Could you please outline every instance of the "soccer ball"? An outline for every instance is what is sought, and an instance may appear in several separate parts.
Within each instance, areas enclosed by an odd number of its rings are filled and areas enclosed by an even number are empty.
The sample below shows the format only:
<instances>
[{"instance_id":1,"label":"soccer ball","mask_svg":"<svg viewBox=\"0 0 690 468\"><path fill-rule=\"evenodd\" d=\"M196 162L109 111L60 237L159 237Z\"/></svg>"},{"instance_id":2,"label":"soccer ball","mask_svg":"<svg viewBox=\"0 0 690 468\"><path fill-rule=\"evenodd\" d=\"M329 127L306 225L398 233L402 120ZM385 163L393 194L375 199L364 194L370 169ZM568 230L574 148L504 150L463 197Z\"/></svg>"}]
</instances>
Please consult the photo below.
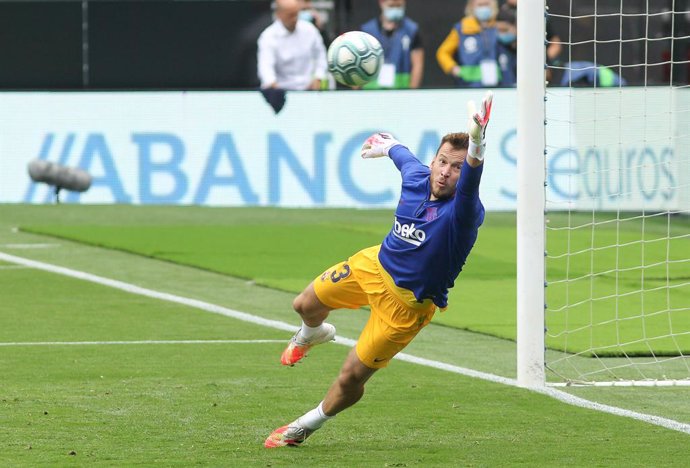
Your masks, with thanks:
<instances>
[{"instance_id":1,"label":"soccer ball","mask_svg":"<svg viewBox=\"0 0 690 468\"><path fill-rule=\"evenodd\" d=\"M378 40L369 34L361 31L351 31L338 36L330 45L328 51L328 67L337 82L349 86L361 86L377 78L383 62L383 49Z\"/></svg>"}]
</instances>

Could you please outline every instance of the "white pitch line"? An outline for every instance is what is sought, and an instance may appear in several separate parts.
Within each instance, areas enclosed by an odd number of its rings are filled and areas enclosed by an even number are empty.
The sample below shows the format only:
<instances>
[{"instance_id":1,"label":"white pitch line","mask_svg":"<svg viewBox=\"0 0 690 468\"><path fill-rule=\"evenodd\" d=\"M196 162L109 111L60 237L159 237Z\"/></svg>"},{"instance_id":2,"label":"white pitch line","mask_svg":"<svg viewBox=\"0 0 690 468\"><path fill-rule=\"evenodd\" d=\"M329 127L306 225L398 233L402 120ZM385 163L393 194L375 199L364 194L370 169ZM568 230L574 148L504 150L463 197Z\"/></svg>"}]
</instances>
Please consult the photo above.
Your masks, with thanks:
<instances>
[{"instance_id":1,"label":"white pitch line","mask_svg":"<svg viewBox=\"0 0 690 468\"><path fill-rule=\"evenodd\" d=\"M41 249L59 247L61 244L51 243L9 243L1 245L6 248L19 249Z\"/></svg>"},{"instance_id":2,"label":"white pitch line","mask_svg":"<svg viewBox=\"0 0 690 468\"><path fill-rule=\"evenodd\" d=\"M280 321L271 320L198 300L152 290L116 280L106 278L84 272L20 257L0 252L0 260L83 280L111 287L131 293L184 305L233 318L239 320L281 330L294 332L300 328ZM565 403L575 406L634 419L684 433L690 434L690 424L684 423L666 418L650 415L590 401L550 387L530 387L529 390L551 397ZM514 387L519 387L517 380L403 353L399 353L395 358L404 361L466 376L476 378ZM355 345L356 341L348 338L336 336L336 343L351 346Z\"/></svg>"},{"instance_id":3,"label":"white pitch line","mask_svg":"<svg viewBox=\"0 0 690 468\"><path fill-rule=\"evenodd\" d=\"M276 343L285 343L285 340L266 340L258 339L256 340L149 340L127 341L84 341L62 342L58 341L50 342L0 342L0 347L58 346L89 346L112 345L174 345L181 344L185 345L194 344L253 344Z\"/></svg>"}]
</instances>

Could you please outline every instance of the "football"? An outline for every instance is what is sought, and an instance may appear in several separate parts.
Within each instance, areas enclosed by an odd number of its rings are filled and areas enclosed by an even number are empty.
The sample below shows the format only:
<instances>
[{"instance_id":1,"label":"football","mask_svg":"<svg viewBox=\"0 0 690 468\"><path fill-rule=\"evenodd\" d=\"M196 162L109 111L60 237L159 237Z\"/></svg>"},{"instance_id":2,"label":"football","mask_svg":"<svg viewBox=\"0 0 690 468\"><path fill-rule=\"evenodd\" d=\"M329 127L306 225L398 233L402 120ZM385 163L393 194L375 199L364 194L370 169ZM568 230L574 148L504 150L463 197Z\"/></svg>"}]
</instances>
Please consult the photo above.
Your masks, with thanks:
<instances>
[{"instance_id":1,"label":"football","mask_svg":"<svg viewBox=\"0 0 690 468\"><path fill-rule=\"evenodd\" d=\"M383 62L383 49L378 40L369 34L361 31L351 31L340 35L332 42L328 49L328 64L329 70L337 82L347 86L361 86L377 78Z\"/></svg>"}]
</instances>

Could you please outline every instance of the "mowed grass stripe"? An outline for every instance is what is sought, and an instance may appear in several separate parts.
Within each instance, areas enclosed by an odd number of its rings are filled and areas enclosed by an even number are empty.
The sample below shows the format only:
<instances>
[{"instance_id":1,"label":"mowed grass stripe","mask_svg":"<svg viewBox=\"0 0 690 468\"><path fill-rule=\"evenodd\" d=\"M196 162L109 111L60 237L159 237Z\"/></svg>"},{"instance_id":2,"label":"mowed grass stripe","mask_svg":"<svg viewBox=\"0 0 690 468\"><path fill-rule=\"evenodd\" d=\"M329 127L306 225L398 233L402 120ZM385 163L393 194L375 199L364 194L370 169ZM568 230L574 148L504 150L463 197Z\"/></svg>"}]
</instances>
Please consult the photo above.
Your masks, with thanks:
<instances>
[{"instance_id":1,"label":"mowed grass stripe","mask_svg":"<svg viewBox=\"0 0 690 468\"><path fill-rule=\"evenodd\" d=\"M59 346L98 346L121 345L195 345L218 344L254 344L277 343L285 343L285 340L264 340L258 339L256 340L145 340L123 341L75 341L71 342L67 341L25 342L0 342L0 347Z\"/></svg>"},{"instance_id":2,"label":"mowed grass stripe","mask_svg":"<svg viewBox=\"0 0 690 468\"><path fill-rule=\"evenodd\" d=\"M496 385L429 368L394 362L386 371L376 375L363 401L331 422L300 450L266 451L261 445L268 432L314 406L336 373L348 349L329 345L315 348L306 363L289 370L277 364L282 344L242 347L242 353L216 347L122 347L4 348L1 361L6 370L0 392L0 408L7 417L0 429L0 439L6 442L2 460L9 466L61 466L69 464L216 466L476 466L534 465L551 466L685 466L687 436L631 420L574 408L523 390ZM175 313L165 314L167 303L141 298L141 320L154 316L160 328L183 335L193 322L228 323L222 331L238 336L258 336L256 332L286 334L186 308L187 321ZM76 317L95 309L131 322L137 315L117 314L92 307L101 296L89 297L94 287L100 295L107 288L34 270L33 296L22 295L29 311L38 291L47 281L65 279L53 296L68 295L71 306L63 311L62 321L68 324ZM170 281L165 268L150 270ZM118 291L108 302L131 295ZM75 253L84 248L93 257L93 249L73 245ZM68 265L76 255L62 258ZM181 286L170 282L172 291ZM467 345L456 340L458 349ZM146 261L132 257L135 264ZM136 334L137 327L126 328Z\"/></svg>"},{"instance_id":3,"label":"mowed grass stripe","mask_svg":"<svg viewBox=\"0 0 690 468\"><path fill-rule=\"evenodd\" d=\"M287 329L292 330L298 328L285 323L263 318L200 301L151 290L119 281L109 279L70 269L18 257L0 252L0 260L21 264L42 270L108 286L128 292L186 305L251 323L283 330ZM690 434L690 425L673 420L592 402L551 388L538 388L538 392L574 406L595 410L639 420L684 433ZM515 380L483 372L476 371L428 359L421 358L404 353L400 353L396 359L423 365L467 376L515 387L517 383ZM337 336L337 343L353 346L356 342L351 339Z\"/></svg>"},{"instance_id":4,"label":"mowed grass stripe","mask_svg":"<svg viewBox=\"0 0 690 468\"><path fill-rule=\"evenodd\" d=\"M171 209L144 224L83 221L73 224L24 225L22 229L196 267L251 280L261 285L296 293L329 266L345 259L362 247L379 243L391 227L392 214L388 212L362 213L356 210L308 210L232 209L202 210L189 223L181 224L171 216L185 211ZM546 345L551 349L577 353L596 351L598 357L637 356L690 354L690 336L681 333L690 329L690 289L683 278L690 277L690 262L674 264L669 271L669 288L654 289L664 285L665 270L646 268L643 288L640 281L640 272L611 275L553 284L547 288L547 303L551 309L558 309L568 303L567 313L548 313ZM514 340L516 328L516 244L515 215L511 213L488 213L475 247L449 296L449 312L435 316L436 323ZM551 255L565 253L568 242L581 243L581 248L609 246L593 255L594 273L616 267L615 258L625 257L622 267L664 260L669 250L672 259L690 259L690 242L681 236L690 228L690 218L674 217L671 223L660 217L645 219L645 235L663 239L667 234L675 238L669 242L654 242L644 247L645 257L640 256L640 245L616 247L617 228L615 222L595 226L597 244L591 245L594 232L586 227L572 231L566 243L561 232L549 231L548 249ZM557 280L565 275L565 259L572 262L568 276L590 272L590 254L586 253L548 262L549 280ZM623 221L619 227L624 240L639 238L641 230L639 221ZM555 226L568 220L565 214L552 213L548 216ZM572 215L573 224L591 222L591 215ZM628 344L619 348L617 339ZM603 220L613 215L602 212ZM581 306L571 306L575 301L582 301ZM139 216L147 209L135 209ZM622 295L640 289L639 294Z\"/></svg>"},{"instance_id":5,"label":"mowed grass stripe","mask_svg":"<svg viewBox=\"0 0 690 468\"><path fill-rule=\"evenodd\" d=\"M61 275L86 281L110 288L121 290L139 296L144 296L149 298L162 300L167 302L202 310L275 329L286 331L295 332L299 327L275 320L271 320L202 301L178 296L167 293L155 291L120 281L114 280L71 269L32 260L0 252L0 260L2 260ZM97 301L93 303L95 307L108 307L108 301ZM68 295L61 299L69 303L73 298ZM99 290L95 295L103 292Z\"/></svg>"},{"instance_id":6,"label":"mowed grass stripe","mask_svg":"<svg viewBox=\"0 0 690 468\"><path fill-rule=\"evenodd\" d=\"M298 449L266 450L261 443L271 430L290 421L319 401L347 352L345 346L319 346L304 364L286 370L275 361L283 345L248 346L240 356L211 347L118 347L8 348L3 351L3 362L14 371L4 378L0 406L5 416L0 432L4 444L3 461L9 466L128 465L277 467L298 466L358 467L379 466L455 467L460 466L686 466L687 435L634 421L572 407L517 388L495 385L426 367L396 361L385 371L375 376L363 401L335 418ZM250 324L238 323L237 327L251 329Z\"/></svg>"}]
</instances>

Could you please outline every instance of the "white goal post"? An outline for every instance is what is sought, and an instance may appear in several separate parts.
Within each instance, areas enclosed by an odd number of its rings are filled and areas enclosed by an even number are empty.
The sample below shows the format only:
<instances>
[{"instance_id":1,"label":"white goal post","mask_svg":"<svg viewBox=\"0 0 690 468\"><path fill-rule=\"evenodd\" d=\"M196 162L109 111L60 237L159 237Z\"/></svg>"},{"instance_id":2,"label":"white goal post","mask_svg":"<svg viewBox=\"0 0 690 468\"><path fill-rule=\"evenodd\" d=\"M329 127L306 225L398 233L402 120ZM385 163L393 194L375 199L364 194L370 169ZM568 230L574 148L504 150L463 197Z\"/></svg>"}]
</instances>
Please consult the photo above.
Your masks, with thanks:
<instances>
[{"instance_id":1,"label":"white goal post","mask_svg":"<svg viewBox=\"0 0 690 468\"><path fill-rule=\"evenodd\" d=\"M690 45L690 2L683 0L654 1L650 0L520 0L518 11L517 136L518 147L517 236L517 381L523 387L551 385L633 386L690 385ZM546 47L555 43L563 47L558 59L547 62ZM559 38L547 40L546 20L561 27L551 33Z\"/></svg>"},{"instance_id":2,"label":"white goal post","mask_svg":"<svg viewBox=\"0 0 690 468\"><path fill-rule=\"evenodd\" d=\"M544 360L544 285L545 277L544 254L544 153L545 149L544 112L545 22L544 18L545 0L520 0L517 16L518 29L517 74L518 104L517 139L518 143L517 237L517 379L520 386L543 386L545 381Z\"/></svg>"}]
</instances>

